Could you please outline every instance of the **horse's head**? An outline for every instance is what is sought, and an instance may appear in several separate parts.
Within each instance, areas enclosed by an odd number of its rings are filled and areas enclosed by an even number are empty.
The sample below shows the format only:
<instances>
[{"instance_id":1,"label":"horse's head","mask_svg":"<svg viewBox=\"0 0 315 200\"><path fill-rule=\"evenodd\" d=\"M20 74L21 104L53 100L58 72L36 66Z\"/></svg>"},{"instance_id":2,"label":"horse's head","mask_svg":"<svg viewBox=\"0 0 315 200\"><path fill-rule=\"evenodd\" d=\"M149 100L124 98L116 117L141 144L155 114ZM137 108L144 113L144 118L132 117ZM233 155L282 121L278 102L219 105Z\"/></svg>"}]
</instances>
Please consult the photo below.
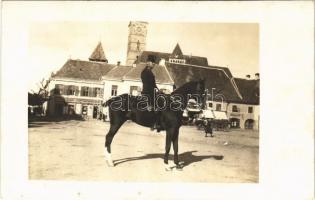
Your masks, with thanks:
<instances>
[{"instance_id":1,"label":"horse's head","mask_svg":"<svg viewBox=\"0 0 315 200\"><path fill-rule=\"evenodd\" d=\"M202 79L196 82L196 92L195 90L196 94L197 94L201 96L203 96L203 95L205 91L205 81L206 80Z\"/></svg>"},{"instance_id":2,"label":"horse's head","mask_svg":"<svg viewBox=\"0 0 315 200\"><path fill-rule=\"evenodd\" d=\"M204 101L205 84L205 80L200 80L198 81L193 81L186 83L177 89L171 94L173 97L174 99L175 97L180 100L178 101L183 101L185 106L189 99L194 99L199 103L203 103Z\"/></svg>"},{"instance_id":3,"label":"horse's head","mask_svg":"<svg viewBox=\"0 0 315 200\"><path fill-rule=\"evenodd\" d=\"M206 80L202 79L196 82L195 95L197 96L199 103L203 104L205 96L205 81Z\"/></svg>"}]
</instances>

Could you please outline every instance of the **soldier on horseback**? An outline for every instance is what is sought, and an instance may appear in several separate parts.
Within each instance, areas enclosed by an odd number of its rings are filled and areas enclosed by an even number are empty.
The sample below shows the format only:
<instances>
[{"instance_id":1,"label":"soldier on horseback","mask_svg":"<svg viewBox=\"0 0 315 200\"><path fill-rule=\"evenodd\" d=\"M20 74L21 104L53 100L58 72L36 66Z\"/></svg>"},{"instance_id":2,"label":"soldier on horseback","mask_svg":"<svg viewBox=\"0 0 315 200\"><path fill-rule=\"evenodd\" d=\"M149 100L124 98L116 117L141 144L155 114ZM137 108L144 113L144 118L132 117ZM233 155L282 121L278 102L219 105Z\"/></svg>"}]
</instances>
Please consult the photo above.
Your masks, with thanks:
<instances>
[{"instance_id":1,"label":"soldier on horseback","mask_svg":"<svg viewBox=\"0 0 315 200\"><path fill-rule=\"evenodd\" d=\"M147 96L148 98L148 111L154 111L156 115L156 120L155 124L151 127L151 130L157 129L158 133L159 132L161 128L160 125L160 113L159 111L155 109L154 103L155 99L155 92L158 91L158 87L156 85L155 77L152 71L155 65L155 60L150 59L147 65L141 73L141 79L143 84L142 95Z\"/></svg>"}]
</instances>

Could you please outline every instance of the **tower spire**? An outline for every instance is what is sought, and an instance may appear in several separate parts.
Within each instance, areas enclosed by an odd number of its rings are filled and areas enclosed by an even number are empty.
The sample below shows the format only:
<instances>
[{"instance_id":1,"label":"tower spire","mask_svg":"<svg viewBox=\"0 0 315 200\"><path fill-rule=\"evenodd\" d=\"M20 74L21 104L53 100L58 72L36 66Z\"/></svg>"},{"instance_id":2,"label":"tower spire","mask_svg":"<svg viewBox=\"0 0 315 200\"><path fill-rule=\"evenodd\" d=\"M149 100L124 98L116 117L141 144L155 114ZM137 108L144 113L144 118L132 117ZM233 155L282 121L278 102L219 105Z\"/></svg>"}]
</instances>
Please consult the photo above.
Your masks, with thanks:
<instances>
[{"instance_id":1,"label":"tower spire","mask_svg":"<svg viewBox=\"0 0 315 200\"><path fill-rule=\"evenodd\" d=\"M171 58L182 59L184 58L183 55L182 51L178 43L177 43L171 55Z\"/></svg>"},{"instance_id":2,"label":"tower spire","mask_svg":"<svg viewBox=\"0 0 315 200\"><path fill-rule=\"evenodd\" d=\"M90 61L104 62L108 62L108 60L107 60L103 49L102 46L101 41L100 43L100 40L98 44L89 58Z\"/></svg>"}]
</instances>

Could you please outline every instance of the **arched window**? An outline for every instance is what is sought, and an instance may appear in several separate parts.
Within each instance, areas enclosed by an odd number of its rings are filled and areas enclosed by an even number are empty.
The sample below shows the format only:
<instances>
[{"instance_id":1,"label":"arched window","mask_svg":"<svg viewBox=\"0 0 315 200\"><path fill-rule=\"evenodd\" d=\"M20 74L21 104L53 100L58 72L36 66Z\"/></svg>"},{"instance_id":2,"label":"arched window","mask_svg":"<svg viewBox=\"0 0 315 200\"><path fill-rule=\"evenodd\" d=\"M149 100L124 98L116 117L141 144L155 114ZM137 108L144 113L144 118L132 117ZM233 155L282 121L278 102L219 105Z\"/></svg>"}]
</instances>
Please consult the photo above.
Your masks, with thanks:
<instances>
[{"instance_id":1,"label":"arched window","mask_svg":"<svg viewBox=\"0 0 315 200\"><path fill-rule=\"evenodd\" d=\"M254 120L253 119L249 119L245 121L245 129L253 129L254 125Z\"/></svg>"},{"instance_id":2,"label":"arched window","mask_svg":"<svg viewBox=\"0 0 315 200\"><path fill-rule=\"evenodd\" d=\"M233 105L232 108L232 112L238 112L239 111L236 105Z\"/></svg>"}]
</instances>

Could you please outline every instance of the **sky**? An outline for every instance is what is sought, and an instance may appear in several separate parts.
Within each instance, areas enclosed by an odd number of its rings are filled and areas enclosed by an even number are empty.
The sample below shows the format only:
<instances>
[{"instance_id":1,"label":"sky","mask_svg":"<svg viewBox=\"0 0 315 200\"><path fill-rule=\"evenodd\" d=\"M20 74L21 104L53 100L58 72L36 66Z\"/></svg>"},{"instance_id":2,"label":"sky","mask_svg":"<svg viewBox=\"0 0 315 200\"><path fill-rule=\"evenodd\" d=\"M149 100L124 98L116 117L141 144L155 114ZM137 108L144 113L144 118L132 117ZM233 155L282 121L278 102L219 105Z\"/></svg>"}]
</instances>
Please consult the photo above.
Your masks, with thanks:
<instances>
[{"instance_id":1,"label":"sky","mask_svg":"<svg viewBox=\"0 0 315 200\"><path fill-rule=\"evenodd\" d=\"M209 65L229 67L234 77L245 77L248 73L253 77L255 73L259 72L259 25L254 23L169 23L149 22L146 44L146 50L171 53L177 43L179 44L184 54L190 55L207 57ZM60 69L69 58L74 59L87 60L93 51L99 41L101 41L104 49L105 54L110 63L117 63L118 60L125 64L127 54L128 28L129 21L97 21L93 22L89 21L53 21L51 22L35 22L31 24L29 31L29 55L30 63L34 72L30 77L29 88L36 88L36 83L43 78Z\"/></svg>"}]
</instances>

